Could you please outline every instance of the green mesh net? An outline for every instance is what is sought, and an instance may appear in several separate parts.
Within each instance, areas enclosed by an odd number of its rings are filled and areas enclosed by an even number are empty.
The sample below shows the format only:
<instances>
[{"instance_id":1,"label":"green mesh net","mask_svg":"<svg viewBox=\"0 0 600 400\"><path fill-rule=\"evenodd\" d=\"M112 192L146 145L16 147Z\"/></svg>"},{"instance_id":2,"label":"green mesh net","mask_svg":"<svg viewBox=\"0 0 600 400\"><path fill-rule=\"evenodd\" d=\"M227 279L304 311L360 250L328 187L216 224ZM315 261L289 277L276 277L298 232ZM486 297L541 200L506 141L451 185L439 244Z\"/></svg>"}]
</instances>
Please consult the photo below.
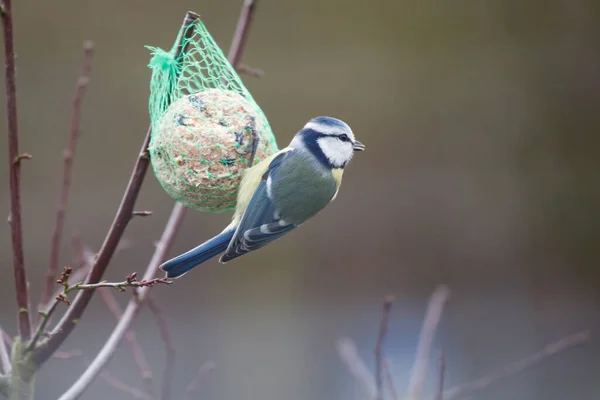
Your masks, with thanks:
<instances>
[{"instance_id":1,"label":"green mesh net","mask_svg":"<svg viewBox=\"0 0 600 400\"><path fill-rule=\"evenodd\" d=\"M154 54L148 66L152 69L149 106L152 130L149 152L154 173L161 185L172 198L193 209L216 213L234 209L242 172L247 166L254 152L254 165L278 151L277 143L266 117L200 19L192 24L181 29L178 36L184 38L180 48L177 44L169 51L147 46Z\"/></svg>"}]
</instances>

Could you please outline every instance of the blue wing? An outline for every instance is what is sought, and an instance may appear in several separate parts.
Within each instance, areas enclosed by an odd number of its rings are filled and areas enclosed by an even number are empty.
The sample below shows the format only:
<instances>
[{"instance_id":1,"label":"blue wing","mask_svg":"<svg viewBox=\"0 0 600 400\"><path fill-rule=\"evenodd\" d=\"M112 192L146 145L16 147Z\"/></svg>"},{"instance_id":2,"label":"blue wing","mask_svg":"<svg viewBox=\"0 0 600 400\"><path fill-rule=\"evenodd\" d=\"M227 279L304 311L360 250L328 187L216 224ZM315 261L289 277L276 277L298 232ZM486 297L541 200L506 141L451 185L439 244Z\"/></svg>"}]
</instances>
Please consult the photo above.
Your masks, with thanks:
<instances>
[{"instance_id":1,"label":"blue wing","mask_svg":"<svg viewBox=\"0 0 600 400\"><path fill-rule=\"evenodd\" d=\"M274 179L274 175L277 169L285 159L291 155L294 151L292 150L281 154L273 159L268 169L263 176L241 219L233 236L227 248L221 257L220 262L224 263L249 252L261 248L284 235L298 226L288 222L283 219L273 202L268 192L269 180Z\"/></svg>"}]
</instances>

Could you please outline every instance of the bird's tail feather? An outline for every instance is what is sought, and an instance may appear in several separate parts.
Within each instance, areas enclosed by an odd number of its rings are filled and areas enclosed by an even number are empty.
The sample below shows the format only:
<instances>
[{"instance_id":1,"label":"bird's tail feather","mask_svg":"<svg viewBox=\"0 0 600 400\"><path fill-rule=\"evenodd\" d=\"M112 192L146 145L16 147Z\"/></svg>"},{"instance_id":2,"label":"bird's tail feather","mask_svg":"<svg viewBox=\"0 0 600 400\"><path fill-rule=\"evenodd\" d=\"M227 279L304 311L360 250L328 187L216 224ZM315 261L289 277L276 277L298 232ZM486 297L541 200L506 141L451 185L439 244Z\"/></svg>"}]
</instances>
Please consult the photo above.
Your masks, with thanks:
<instances>
[{"instance_id":1,"label":"bird's tail feather","mask_svg":"<svg viewBox=\"0 0 600 400\"><path fill-rule=\"evenodd\" d=\"M227 230L191 250L167 261L160 266L160 269L166 272L168 278L174 279L182 276L193 268L225 251L236 230Z\"/></svg>"}]
</instances>

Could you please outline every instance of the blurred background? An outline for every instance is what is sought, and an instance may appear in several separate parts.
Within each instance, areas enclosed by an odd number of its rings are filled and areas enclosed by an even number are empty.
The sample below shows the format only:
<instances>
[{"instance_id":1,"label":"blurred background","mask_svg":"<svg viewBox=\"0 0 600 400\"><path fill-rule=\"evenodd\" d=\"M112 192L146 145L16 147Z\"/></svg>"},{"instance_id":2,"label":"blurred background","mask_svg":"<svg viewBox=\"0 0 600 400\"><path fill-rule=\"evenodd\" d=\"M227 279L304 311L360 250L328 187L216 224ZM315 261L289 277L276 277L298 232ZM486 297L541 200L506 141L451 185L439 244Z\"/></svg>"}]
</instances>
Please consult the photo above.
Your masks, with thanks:
<instances>
[{"instance_id":1,"label":"blurred background","mask_svg":"<svg viewBox=\"0 0 600 400\"><path fill-rule=\"evenodd\" d=\"M177 352L174 398L179 399L203 362L214 360L217 368L203 379L196 398L257 400L366 399L336 354L335 343L342 335L352 337L371 368L382 300L389 292L396 295L385 350L397 385L404 393L428 297L437 284L448 284L452 292L434 347L446 351L448 388L539 350L542 346L583 328L600 333L599 202L600 3L594 0L500 1L379 0L375 1L327 0L280 1L260 0L243 62L266 71L264 78L241 77L267 115L282 148L311 116L330 115L347 121L368 150L357 155L348 168L338 200L317 217L276 244L224 266L213 260L170 287L154 287L152 294L167 312ZM99 248L115 213L148 125L149 51L143 45L170 48L187 9L200 13L218 44L227 51L239 13L241 0L14 2L21 149L34 155L22 168L26 263L35 305L44 281L62 171L62 153L70 124L72 96L81 61L83 40L94 40L97 49L86 99L60 263L69 264L74 257L69 238L78 233L90 247ZM537 367L473 397L486 400L595 399L599 397L600 346L594 338L587 346L562 353ZM150 171L135 209L154 210L152 217L134 219L124 235L133 245L115 256L105 278L120 281L128 273L145 269L173 204ZM82 349L88 359L95 356L115 324L98 295L62 350ZM49 361L38 377L38 399L56 399L85 367L82 358ZM185 251L221 231L231 216L189 212L171 255ZM16 325L9 228L0 229L0 258L6 275L0 282L0 324L13 335ZM159 382L164 366L164 349L151 314L145 309L134 325ZM134 386L143 387L125 343L108 367L111 373ZM83 399L131 399L98 379ZM0 208L8 210L7 173L5 161L0 166ZM6 130L6 113L2 111L2 131ZM123 306L129 296L116 293ZM435 365L430 384L435 387Z\"/></svg>"}]
</instances>

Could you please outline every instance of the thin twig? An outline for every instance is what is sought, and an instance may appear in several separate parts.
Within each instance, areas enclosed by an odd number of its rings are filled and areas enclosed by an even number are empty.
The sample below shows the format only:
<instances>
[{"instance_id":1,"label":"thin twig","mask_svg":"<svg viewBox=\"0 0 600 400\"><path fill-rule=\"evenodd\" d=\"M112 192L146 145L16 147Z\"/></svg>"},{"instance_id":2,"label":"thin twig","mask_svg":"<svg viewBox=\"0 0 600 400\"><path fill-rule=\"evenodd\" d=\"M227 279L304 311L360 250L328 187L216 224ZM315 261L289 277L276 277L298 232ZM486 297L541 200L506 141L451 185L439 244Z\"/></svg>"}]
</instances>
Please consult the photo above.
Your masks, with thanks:
<instances>
[{"instance_id":1,"label":"thin twig","mask_svg":"<svg viewBox=\"0 0 600 400\"><path fill-rule=\"evenodd\" d=\"M89 272L93 263L93 259L95 255L92 252L91 255L87 253L79 237L74 236L72 239L73 246L75 251L75 261L79 268L74 269L68 278L73 281L80 282L84 280ZM41 324L45 323L47 327L51 320L55 310L49 313L56 301L45 305L41 305L39 311L42 316L46 313L46 317L41 320L36 329L38 332ZM53 292L52 298L56 300L59 295L63 294L64 286L62 286Z\"/></svg>"},{"instance_id":2,"label":"thin twig","mask_svg":"<svg viewBox=\"0 0 600 400\"><path fill-rule=\"evenodd\" d=\"M184 396L184 400L192 399L192 394L196 391L199 385L200 380L206 376L209 373L215 369L215 363L212 361L207 361L201 366L196 375L190 382L186 388Z\"/></svg>"},{"instance_id":3,"label":"thin twig","mask_svg":"<svg viewBox=\"0 0 600 400\"><path fill-rule=\"evenodd\" d=\"M56 214L56 218L51 240L51 245L50 260L47 273L46 280L40 303L42 307L50 302L52 293L54 288L54 282L57 276L58 265L60 254L60 247L72 179L73 171L73 161L80 132L81 110L86 87L87 87L92 66L93 54L93 42L88 41L84 43L84 57L79 78L78 78L72 105L72 118L67 147L64 152L64 161L63 178L61 192Z\"/></svg>"},{"instance_id":4,"label":"thin twig","mask_svg":"<svg viewBox=\"0 0 600 400\"><path fill-rule=\"evenodd\" d=\"M244 0L244 1L232 41L227 58L231 65L236 69L239 67L241 57L244 52L247 39L249 35L249 30L251 26L255 10L259 0Z\"/></svg>"},{"instance_id":5,"label":"thin twig","mask_svg":"<svg viewBox=\"0 0 600 400\"><path fill-rule=\"evenodd\" d=\"M423 390L427 375L428 363L436 330L442 315L445 304L447 301L450 293L448 287L443 286L438 286L430 298L420 335L415 359L410 379L408 393L408 398L412 400L418 400L422 398Z\"/></svg>"},{"instance_id":6,"label":"thin twig","mask_svg":"<svg viewBox=\"0 0 600 400\"><path fill-rule=\"evenodd\" d=\"M124 336L131 349L133 357L145 386L148 394L152 397L155 395L153 381L153 374L149 363L137 339L137 335L131 327ZM122 318L122 311L116 299L111 291L107 288L101 288L99 293L106 306L117 322Z\"/></svg>"},{"instance_id":7,"label":"thin twig","mask_svg":"<svg viewBox=\"0 0 600 400\"><path fill-rule=\"evenodd\" d=\"M436 400L443 400L444 398L445 371L446 366L445 359L445 355L443 351L440 352L439 363L439 375L437 393Z\"/></svg>"},{"instance_id":8,"label":"thin twig","mask_svg":"<svg viewBox=\"0 0 600 400\"><path fill-rule=\"evenodd\" d=\"M164 375L162 385L162 400L168 400L171 395L171 388L175 364L175 348L171 336L168 324L166 320L162 309L158 303L150 296L147 299L147 304L150 310L153 314L160 332L160 334L165 346L166 356Z\"/></svg>"},{"instance_id":9,"label":"thin twig","mask_svg":"<svg viewBox=\"0 0 600 400\"><path fill-rule=\"evenodd\" d=\"M74 281L78 281L81 282L85 277L89 271L89 267L80 267L72 272L69 278ZM46 310L40 310L40 313L45 314L49 314L46 319L49 324L49 320L54 311L50 312L51 308L57 301L53 301ZM54 300L62 294L64 296L64 287L59 288L61 289L56 290L53 294L53 298ZM42 318L42 324L44 318Z\"/></svg>"},{"instance_id":10,"label":"thin twig","mask_svg":"<svg viewBox=\"0 0 600 400\"><path fill-rule=\"evenodd\" d=\"M92 363L69 389L58 400L73 400L77 398L83 393L112 357L117 347L123 338L126 331L133 321L148 292L146 288L139 288L137 298L130 300L121 319L104 345ZM144 275L144 279L153 279L171 247L185 214L186 208L180 203L176 203L172 210L171 214ZM235 69L241 55L249 28L256 2L247 0L243 5L236 35L241 35L241 38L235 38L229 53L229 60ZM183 27L188 27L200 17L196 14L188 12L184 20ZM102 253L102 249L90 276L94 275L94 270L99 264ZM129 207L126 217L130 219L133 209ZM148 145L148 136L143 147L144 152ZM67 320L65 324L70 325L71 331L74 324ZM194 29L187 29L186 32L193 35ZM60 327L67 316L66 314L58 325ZM59 347L64 339L55 341ZM81 313L89 301L88 297L81 311ZM239 25L244 25L245 29L239 29ZM182 44L186 38L181 35ZM105 264L100 274L104 272ZM83 295L91 291L84 291ZM138 196L136 191L134 199ZM178 46L184 51L183 46ZM147 168L147 160L144 172Z\"/></svg>"},{"instance_id":11,"label":"thin twig","mask_svg":"<svg viewBox=\"0 0 600 400\"><path fill-rule=\"evenodd\" d=\"M29 153L23 153L19 155L18 155L13 162L16 164L21 164L19 163L23 160L30 160L34 157Z\"/></svg>"},{"instance_id":12,"label":"thin twig","mask_svg":"<svg viewBox=\"0 0 600 400\"><path fill-rule=\"evenodd\" d=\"M548 345L538 352L528 357L508 365L492 373L474 381L456 386L456 387L444 391L444 400L456 400L468 397L479 391L485 389L491 385L509 377L520 374L526 370L535 366L549 357L573 347L580 345L589 341L590 334L587 330L567 337Z\"/></svg>"},{"instance_id":13,"label":"thin twig","mask_svg":"<svg viewBox=\"0 0 600 400\"><path fill-rule=\"evenodd\" d=\"M384 373L384 378L387 384L392 400L399 400L399 394L396 388L391 371L389 359L384 359L383 367Z\"/></svg>"},{"instance_id":14,"label":"thin twig","mask_svg":"<svg viewBox=\"0 0 600 400\"><path fill-rule=\"evenodd\" d=\"M132 215L133 217L137 216L144 217L150 216L154 213L153 212L148 210L145 210L141 211L133 211Z\"/></svg>"},{"instance_id":15,"label":"thin twig","mask_svg":"<svg viewBox=\"0 0 600 400\"><path fill-rule=\"evenodd\" d=\"M358 353L356 345L350 338L344 337L337 341L337 349L341 360L369 399L375 398L377 389L376 388L375 379Z\"/></svg>"},{"instance_id":16,"label":"thin twig","mask_svg":"<svg viewBox=\"0 0 600 400\"><path fill-rule=\"evenodd\" d=\"M40 324L36 330L35 334L26 348L25 353L27 353L33 350L37 344L41 336L45 334L45 329L48 323L49 319L55 311L60 301L54 301L51 305L47 313L40 312L41 320Z\"/></svg>"},{"instance_id":17,"label":"thin twig","mask_svg":"<svg viewBox=\"0 0 600 400\"><path fill-rule=\"evenodd\" d=\"M23 343L31 338L31 323L29 309L28 284L24 260L20 189L20 168L17 105L17 98L15 68L15 57L13 33L12 0L3 0L3 10L0 14L0 19L2 20L4 45L6 106L8 127L8 155L9 173L10 207L9 221L11 229L11 237L16 299L18 311L18 324L19 334Z\"/></svg>"},{"instance_id":18,"label":"thin twig","mask_svg":"<svg viewBox=\"0 0 600 400\"><path fill-rule=\"evenodd\" d=\"M170 284L173 282L165 278L159 278L145 279L141 281L137 281L134 276L133 280L128 278L124 281L118 282L101 282L93 284L78 283L70 287L66 293L69 293L76 290L91 290L101 288L111 288L115 289L119 291L125 291L126 288L133 288L152 287L158 284ZM128 277L132 277L135 273L134 273Z\"/></svg>"},{"instance_id":19,"label":"thin twig","mask_svg":"<svg viewBox=\"0 0 600 400\"><path fill-rule=\"evenodd\" d=\"M383 349L383 344L388 327L390 313L394 297L395 296L387 296L384 300L384 302L381 316L377 341L375 348L375 369L376 395L376 400L383 400Z\"/></svg>"},{"instance_id":20,"label":"thin twig","mask_svg":"<svg viewBox=\"0 0 600 400\"><path fill-rule=\"evenodd\" d=\"M0 326L0 364L5 375L10 375L12 370L10 357L8 351L9 343L5 340L4 336L4 332Z\"/></svg>"}]
</instances>

